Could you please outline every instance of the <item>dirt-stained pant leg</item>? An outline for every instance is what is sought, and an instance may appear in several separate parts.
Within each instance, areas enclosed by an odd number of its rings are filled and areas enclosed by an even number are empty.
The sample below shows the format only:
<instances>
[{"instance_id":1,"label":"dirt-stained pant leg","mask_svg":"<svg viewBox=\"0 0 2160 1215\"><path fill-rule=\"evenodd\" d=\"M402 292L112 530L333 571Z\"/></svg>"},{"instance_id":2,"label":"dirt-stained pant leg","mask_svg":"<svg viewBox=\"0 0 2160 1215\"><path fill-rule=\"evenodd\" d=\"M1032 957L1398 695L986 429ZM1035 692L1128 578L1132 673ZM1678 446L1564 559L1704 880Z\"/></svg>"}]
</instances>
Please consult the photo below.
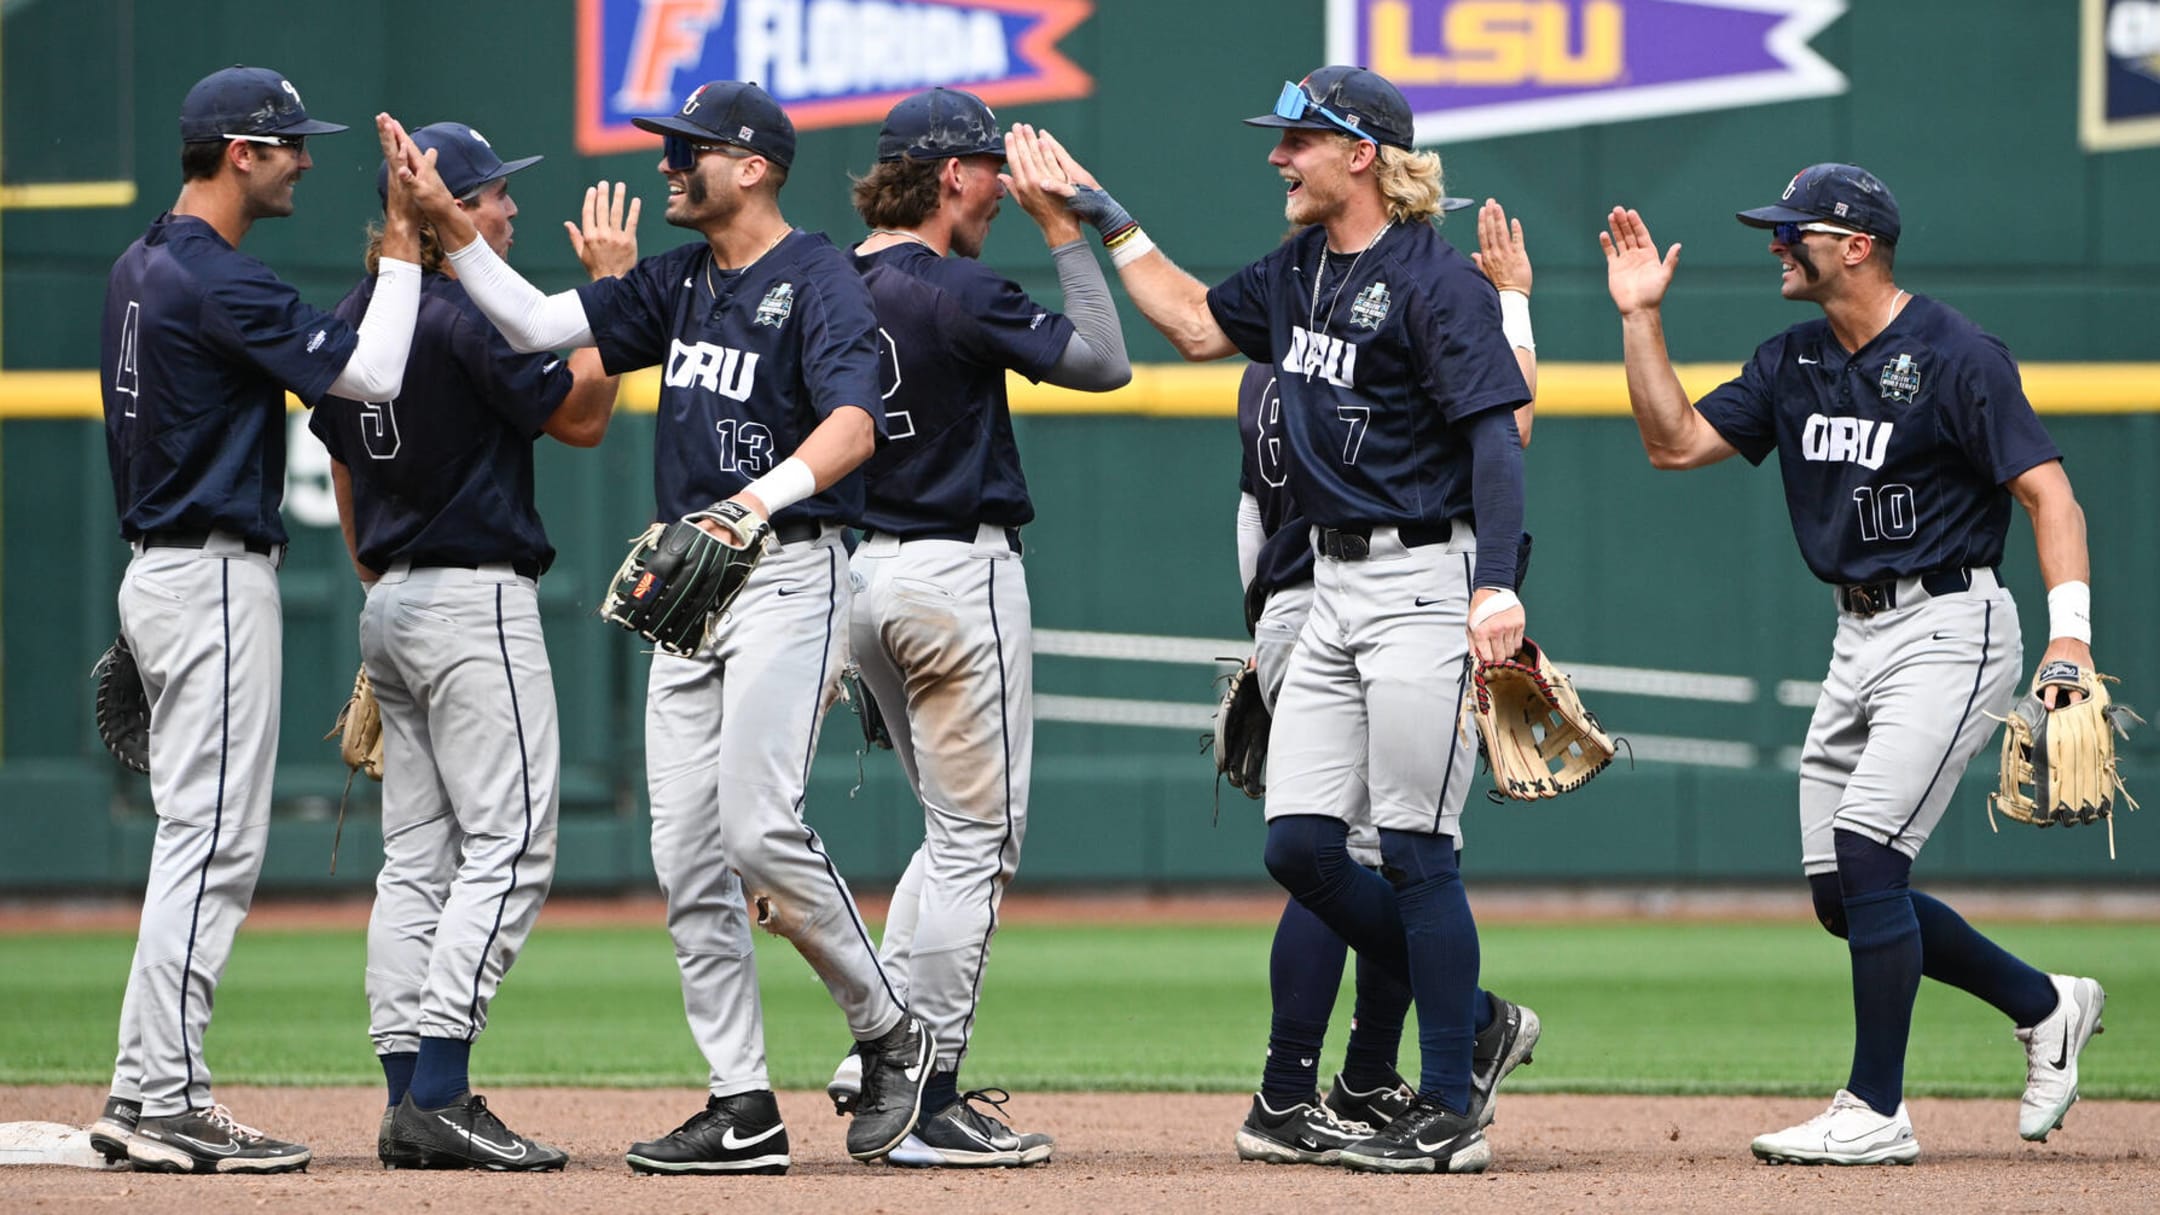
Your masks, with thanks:
<instances>
[{"instance_id":1,"label":"dirt-stained pant leg","mask_svg":"<svg viewBox=\"0 0 2160 1215\"><path fill-rule=\"evenodd\" d=\"M145 1116L166 1116L212 1104L211 1075L201 1054L215 990L252 899L266 844L280 717L282 618L276 570L269 557L246 553L238 543L220 535L202 549L153 548L140 551L130 563L118 597L121 628L139 662L151 708L149 744L151 794L158 816L138 941L123 1002L113 1093L142 1101Z\"/></svg>"},{"instance_id":2,"label":"dirt-stained pant leg","mask_svg":"<svg viewBox=\"0 0 2160 1215\"><path fill-rule=\"evenodd\" d=\"M560 754L553 683L542 636L535 584L501 564L477 568L392 568L371 592L362 623L362 649L371 673L387 676L388 697L378 688L385 724L384 865L370 939L372 997L387 1019L373 1027L378 1049L417 1049L417 1037L472 1040L485 1026L491 998L531 932L553 878L558 815ZM416 925L433 907L437 919L415 960ZM417 991L407 990L417 960L421 983ZM399 770L403 760L416 770L409 782Z\"/></svg>"},{"instance_id":3,"label":"dirt-stained pant leg","mask_svg":"<svg viewBox=\"0 0 2160 1215\"><path fill-rule=\"evenodd\" d=\"M1914 601L1916 588L1900 584L1901 607L1871 616L1840 614L1832 658L1802 752L1800 798L1803 869L1810 875L1837 872L1834 831L1851 830L1915 857L1943 816L1967 765L1987 743L1998 723L1987 714L2004 714L2015 697L2023 666L2022 639L2013 599L1986 571L1979 571L1971 591Z\"/></svg>"},{"instance_id":4,"label":"dirt-stained pant leg","mask_svg":"<svg viewBox=\"0 0 2160 1215\"><path fill-rule=\"evenodd\" d=\"M925 839L895 895L897 936L889 923L883 955L892 970L906 970L908 998L932 1031L940 1070L956 1070L965 1056L1003 893L1016 870L1025 834L1033 744L1031 610L1022 562L996 528L974 541L872 539L857 552L864 590L854 612L854 653L888 720L905 717L903 766L925 815Z\"/></svg>"}]
</instances>

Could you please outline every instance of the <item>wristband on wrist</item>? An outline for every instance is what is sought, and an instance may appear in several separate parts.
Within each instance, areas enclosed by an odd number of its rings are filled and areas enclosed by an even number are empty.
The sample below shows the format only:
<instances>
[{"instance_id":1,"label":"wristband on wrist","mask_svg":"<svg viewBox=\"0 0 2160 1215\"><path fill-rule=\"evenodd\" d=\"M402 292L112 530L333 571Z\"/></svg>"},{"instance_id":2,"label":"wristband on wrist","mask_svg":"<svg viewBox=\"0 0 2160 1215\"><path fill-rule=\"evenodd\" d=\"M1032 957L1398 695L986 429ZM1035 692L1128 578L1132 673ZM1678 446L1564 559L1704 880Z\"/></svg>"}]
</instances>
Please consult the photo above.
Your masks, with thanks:
<instances>
[{"instance_id":1,"label":"wristband on wrist","mask_svg":"<svg viewBox=\"0 0 2160 1215\"><path fill-rule=\"evenodd\" d=\"M1511 289L1499 292L1503 332L1512 347L1535 351L1535 344L1529 307L1529 297L1521 291Z\"/></svg>"},{"instance_id":2,"label":"wristband on wrist","mask_svg":"<svg viewBox=\"0 0 2160 1215\"><path fill-rule=\"evenodd\" d=\"M765 506L768 520L783 510L813 495L816 491L815 474L799 457L791 456L746 486L745 491L754 495Z\"/></svg>"},{"instance_id":3,"label":"wristband on wrist","mask_svg":"<svg viewBox=\"0 0 2160 1215\"><path fill-rule=\"evenodd\" d=\"M1472 629L1491 617L1512 608L1520 606L1521 602L1515 591L1508 589L1496 589L1494 593L1473 609L1468 624Z\"/></svg>"},{"instance_id":4,"label":"wristband on wrist","mask_svg":"<svg viewBox=\"0 0 2160 1215\"><path fill-rule=\"evenodd\" d=\"M2049 612L2050 638L2070 638L2090 645L2092 638L2090 618L2090 585L2083 581L2067 581L2050 589L2047 594Z\"/></svg>"},{"instance_id":5,"label":"wristband on wrist","mask_svg":"<svg viewBox=\"0 0 2160 1215\"><path fill-rule=\"evenodd\" d=\"M1096 187L1076 184L1074 195L1066 200L1067 208L1079 218L1093 225L1101 235L1107 249L1114 239L1137 227L1137 223L1126 210L1108 193Z\"/></svg>"},{"instance_id":6,"label":"wristband on wrist","mask_svg":"<svg viewBox=\"0 0 2160 1215\"><path fill-rule=\"evenodd\" d=\"M1121 268L1155 250L1156 246L1143 230L1134 225L1119 236L1116 244L1105 244L1114 268Z\"/></svg>"}]
</instances>

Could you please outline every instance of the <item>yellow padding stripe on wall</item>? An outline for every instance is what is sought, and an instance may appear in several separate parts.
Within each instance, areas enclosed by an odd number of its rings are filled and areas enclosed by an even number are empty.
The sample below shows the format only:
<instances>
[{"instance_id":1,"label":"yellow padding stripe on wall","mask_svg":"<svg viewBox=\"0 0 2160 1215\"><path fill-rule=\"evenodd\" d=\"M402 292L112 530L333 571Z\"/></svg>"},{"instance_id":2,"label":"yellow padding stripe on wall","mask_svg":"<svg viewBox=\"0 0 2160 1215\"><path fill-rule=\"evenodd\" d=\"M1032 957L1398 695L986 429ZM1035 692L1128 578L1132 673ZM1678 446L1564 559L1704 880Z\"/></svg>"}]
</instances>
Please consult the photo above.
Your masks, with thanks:
<instances>
[{"instance_id":1,"label":"yellow padding stripe on wall","mask_svg":"<svg viewBox=\"0 0 2160 1215\"><path fill-rule=\"evenodd\" d=\"M1111 415L1161 417L1231 417L1243 363L1230 360L1208 364L1150 364L1135 366L1132 383L1111 393L1091 394L1030 383L1018 375L1010 378L1010 398L1015 413L1037 415ZM2040 413L2054 415L2160 413L2160 362L2118 363L2028 363L2021 367L2026 390ZM101 419L103 409L96 371L18 371L0 373L0 420L44 418ZM1541 416L1626 416L1629 412L1622 366L1608 363L1548 363L1540 367L1538 410ZM657 368L625 375L622 407L633 412L654 412L660 387ZM1738 364L1683 364L1678 369L1689 394L1697 397L1738 373Z\"/></svg>"}]
</instances>

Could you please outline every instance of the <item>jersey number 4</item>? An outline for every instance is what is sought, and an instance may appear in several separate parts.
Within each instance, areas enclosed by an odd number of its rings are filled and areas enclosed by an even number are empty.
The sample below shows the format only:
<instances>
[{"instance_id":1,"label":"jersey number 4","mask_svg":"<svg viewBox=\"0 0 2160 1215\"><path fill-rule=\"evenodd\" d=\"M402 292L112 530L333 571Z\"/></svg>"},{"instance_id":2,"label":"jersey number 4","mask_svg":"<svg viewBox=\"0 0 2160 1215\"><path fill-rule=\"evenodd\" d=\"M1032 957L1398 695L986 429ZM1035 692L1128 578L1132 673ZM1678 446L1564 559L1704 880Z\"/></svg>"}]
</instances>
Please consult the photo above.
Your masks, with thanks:
<instances>
[{"instance_id":1,"label":"jersey number 4","mask_svg":"<svg viewBox=\"0 0 2160 1215\"><path fill-rule=\"evenodd\" d=\"M1878 487L1861 486L1855 489L1852 495L1857 507L1859 527L1862 541L1903 540L1913 537L1916 529L1916 508L1914 492L1908 484L1894 483Z\"/></svg>"},{"instance_id":2,"label":"jersey number 4","mask_svg":"<svg viewBox=\"0 0 2160 1215\"><path fill-rule=\"evenodd\" d=\"M123 416L130 418L136 417L136 407L139 400L139 344L140 306L138 301L129 300L120 334L120 346L116 363L114 391L129 398L123 410Z\"/></svg>"}]
</instances>

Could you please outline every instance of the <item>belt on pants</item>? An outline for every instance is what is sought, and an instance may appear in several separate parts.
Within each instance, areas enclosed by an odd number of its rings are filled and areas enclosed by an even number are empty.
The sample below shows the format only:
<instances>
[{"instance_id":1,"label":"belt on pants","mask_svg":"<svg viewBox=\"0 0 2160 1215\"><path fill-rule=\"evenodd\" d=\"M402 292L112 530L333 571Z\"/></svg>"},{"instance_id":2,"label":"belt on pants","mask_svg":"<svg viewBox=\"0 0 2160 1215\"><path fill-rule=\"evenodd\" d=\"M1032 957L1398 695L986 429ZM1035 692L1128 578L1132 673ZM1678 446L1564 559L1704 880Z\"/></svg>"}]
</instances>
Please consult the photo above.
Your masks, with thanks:
<instances>
[{"instance_id":1,"label":"belt on pants","mask_svg":"<svg viewBox=\"0 0 2160 1215\"><path fill-rule=\"evenodd\" d=\"M1376 529L1371 524L1340 528L1317 527L1313 548L1318 555L1341 561L1363 560L1370 554L1372 534ZM1452 537L1452 524L1436 525L1403 525L1394 529L1404 548L1411 548L1446 542Z\"/></svg>"},{"instance_id":2,"label":"belt on pants","mask_svg":"<svg viewBox=\"0 0 2160 1215\"><path fill-rule=\"evenodd\" d=\"M143 533L137 540L143 548L173 548L202 549L215 537L222 535L241 540L235 534L205 529L168 529ZM248 538L243 540L244 551L252 554L269 556L277 546L270 541Z\"/></svg>"},{"instance_id":3,"label":"belt on pants","mask_svg":"<svg viewBox=\"0 0 2160 1215\"><path fill-rule=\"evenodd\" d=\"M993 524L961 525L912 532L904 536L875 529L865 529L863 535L864 542L882 539L903 543L925 540L939 540L973 544L996 535L1001 535L1008 549L1015 554L1023 553L1020 528L1016 527L999 527Z\"/></svg>"},{"instance_id":4,"label":"belt on pants","mask_svg":"<svg viewBox=\"0 0 2160 1215\"><path fill-rule=\"evenodd\" d=\"M1868 583L1840 584L1835 587L1835 597L1840 610L1853 615L1867 617L1899 607L1899 583L1913 581L1912 576L1902 579L1889 579ZM1992 566L1978 570L1959 567L1917 575L1917 588L1929 598L1966 592L1974 587L1976 573L1986 573L1999 584L1999 580Z\"/></svg>"},{"instance_id":5,"label":"belt on pants","mask_svg":"<svg viewBox=\"0 0 2160 1215\"><path fill-rule=\"evenodd\" d=\"M792 519L771 526L771 533L775 541L783 546L815 541L822 535L826 521L811 519Z\"/></svg>"},{"instance_id":6,"label":"belt on pants","mask_svg":"<svg viewBox=\"0 0 2160 1215\"><path fill-rule=\"evenodd\" d=\"M487 563L455 560L442 560L416 556L400 560L410 568L450 568L476 570L488 566L507 566L516 576L536 580L541 576L542 567L539 559L530 557Z\"/></svg>"}]
</instances>

